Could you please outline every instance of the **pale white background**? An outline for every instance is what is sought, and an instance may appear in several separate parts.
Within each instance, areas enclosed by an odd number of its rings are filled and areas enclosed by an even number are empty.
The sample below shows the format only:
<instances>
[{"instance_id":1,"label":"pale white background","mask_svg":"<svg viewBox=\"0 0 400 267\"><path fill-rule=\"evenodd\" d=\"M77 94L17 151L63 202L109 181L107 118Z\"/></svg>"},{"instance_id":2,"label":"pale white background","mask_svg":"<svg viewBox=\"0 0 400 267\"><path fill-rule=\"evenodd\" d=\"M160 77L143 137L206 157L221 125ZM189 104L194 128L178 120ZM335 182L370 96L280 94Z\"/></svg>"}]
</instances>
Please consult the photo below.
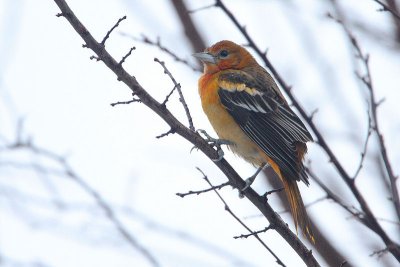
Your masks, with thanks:
<instances>
[{"instance_id":1,"label":"pale white background","mask_svg":"<svg viewBox=\"0 0 400 267\"><path fill-rule=\"evenodd\" d=\"M0 0L0 7L0 175L0 266L150 266L145 258L136 250L127 244L91 198L74 182L59 176L45 175L7 164L12 161L41 163L45 166L58 168L57 164L21 151L10 152L3 147L16 138L17 122L23 120L23 137L32 139L34 143L67 158L73 169L111 204L130 233L155 256L162 266L275 266L274 260L254 238L236 240L232 237L246 232L224 209L214 193L179 198L174 193L207 188L195 166L200 167L216 185L226 181L221 172L200 152L189 152L192 146L177 135L171 135L159 140L154 137L170 129L159 118L143 105L137 103L125 106L110 107L111 102L130 100L130 91L101 63L88 59L94 53L82 47L82 41L66 20L55 16L59 11L54 1ZM288 83L293 85L294 93L308 112L318 109L315 121L342 163L351 174L356 170L366 133L365 90L355 78L354 71L360 67L342 29L324 15L333 8L325 1L236 1L226 1L260 47L269 49L269 58ZM197 80L200 74L178 63L156 48L142 44L119 34L123 32L137 37L143 33L155 40L159 36L162 43L179 55L193 62L191 48L183 33L183 29L169 1L87 1L69 0L69 4L92 34L100 41L115 22L124 15L128 17L106 43L107 49L119 60L133 44L138 47L124 65L153 96L162 101L173 85L153 58L163 59L181 86L196 126L215 135L202 110L197 92ZM389 41L377 40L355 27L355 32L363 49L371 55L371 70L378 100L385 97L385 102L379 109L379 117L395 172L399 173L400 124L398 107L400 62L398 51ZM308 208L309 214L322 226L325 233L354 266L396 266L390 254L380 258L368 256L375 250L384 248L384 243L333 202L326 200ZM229 39L242 44L246 42L220 9L211 8L192 15L208 45L223 39ZM379 194L381 183L376 183L377 172L367 165L373 160L367 158L365 168L360 174L358 185L378 217L395 221L395 215L387 206L387 200ZM373 1L355 1L340 1L347 14L368 22L370 26L389 35L391 22L387 14L379 12ZM314 169L328 185L336 184L337 193L351 204L354 200L317 144L310 144L308 157ZM238 198L236 191L226 188L220 191L235 213L255 230L264 228L268 223L247 200ZM288 266L302 266L301 260L275 232L269 231L261 237ZM254 168L226 151L226 158L243 177L252 175ZM309 188L301 185L304 201L308 203L325 195L314 182ZM183 123L188 123L175 93L167 106ZM213 1L185 1L192 9L209 4ZM382 226L390 233L398 233L398 225L382 222ZM253 187L261 193L269 189L260 178ZM272 195L269 202L278 211L283 209ZM121 211L116 207L131 207L131 213ZM287 213L283 213L282 217L294 228ZM376 150L376 143L372 142L370 150ZM399 243L400 237L391 235Z\"/></svg>"}]
</instances>

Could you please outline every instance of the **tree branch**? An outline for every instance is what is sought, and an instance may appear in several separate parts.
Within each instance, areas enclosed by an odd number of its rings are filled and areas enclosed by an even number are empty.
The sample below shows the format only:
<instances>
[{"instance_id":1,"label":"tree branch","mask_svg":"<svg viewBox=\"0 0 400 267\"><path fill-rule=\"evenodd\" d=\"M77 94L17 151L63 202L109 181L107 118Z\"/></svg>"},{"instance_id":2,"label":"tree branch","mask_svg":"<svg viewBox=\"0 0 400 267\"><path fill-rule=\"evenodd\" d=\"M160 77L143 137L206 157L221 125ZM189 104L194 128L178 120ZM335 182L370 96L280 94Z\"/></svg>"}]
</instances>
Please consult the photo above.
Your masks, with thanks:
<instances>
[{"instance_id":1,"label":"tree branch","mask_svg":"<svg viewBox=\"0 0 400 267\"><path fill-rule=\"evenodd\" d=\"M245 27L241 25L237 19L229 9L224 4L221 0L216 0L215 6L220 8L228 17L241 33L247 41L249 47L251 47L262 60L265 65L272 73L278 83L290 99L293 105L299 112L301 116L306 122L316 137L317 142L328 156L330 160L359 203L363 211L368 222L368 227L381 237L381 238L395 258L400 262L400 246L391 239L379 224L373 214L366 201L358 189L355 185L354 181L345 169L331 149L330 147L321 133L314 123L312 119L297 100L293 94L291 88L283 79L266 56L268 55L260 49L248 33Z\"/></svg>"},{"instance_id":2,"label":"tree branch","mask_svg":"<svg viewBox=\"0 0 400 267\"><path fill-rule=\"evenodd\" d=\"M177 83L175 79L171 73L168 69L165 64L165 62L161 61L157 58L154 58L154 61L158 63L163 67L164 71L164 73L168 75L173 83L174 84L174 88L171 92L170 95L171 95L176 87L177 92L178 90L179 95L179 99L183 106L189 123L189 129L193 131L195 131L195 126L194 128L193 122L189 109L185 100L181 89L181 85L178 83ZM166 99L163 103L165 105L168 100L168 95Z\"/></svg>"},{"instance_id":3,"label":"tree branch","mask_svg":"<svg viewBox=\"0 0 400 267\"><path fill-rule=\"evenodd\" d=\"M108 52L99 42L97 42L75 15L64 0L54 0L62 12L63 17L65 17L74 29L81 37L85 41L85 45L89 48L93 50L109 69L114 72L120 81L124 82L143 103L163 119L171 128L175 129L176 133L180 135L197 147L209 158L218 158L217 152L203 139L197 134L186 127L181 123L165 108L156 100L137 82L136 78L128 73ZM282 220L274 211L268 203L266 204L262 197L257 194L253 189L249 188L244 194L262 213L269 221L274 228L297 253L307 266L320 266L314 256L291 230L287 226ZM234 187L238 188L242 188L246 185L243 180L225 159L221 159L220 161L214 162L226 176Z\"/></svg>"},{"instance_id":4,"label":"tree branch","mask_svg":"<svg viewBox=\"0 0 400 267\"><path fill-rule=\"evenodd\" d=\"M381 6L382 6L382 11L386 11L390 12L393 16L394 17L398 20L400 20L400 15L392 8L388 5L379 0L372 0L375 1L377 3Z\"/></svg>"},{"instance_id":5,"label":"tree branch","mask_svg":"<svg viewBox=\"0 0 400 267\"><path fill-rule=\"evenodd\" d=\"M213 185L205 174L201 169L197 167L197 169L203 176L203 178L209 185L216 194L223 204L226 211L250 233L251 234L245 235L241 235L241 237L245 237L246 238L250 236L254 236L268 251L275 259L278 265L285 266L286 266L277 256L261 239L258 235L260 233L265 232L269 229L274 228L271 224L263 230L259 231L253 231L235 214L231 209L227 203L222 197L221 195ZM237 239L237 236L233 238Z\"/></svg>"}]
</instances>

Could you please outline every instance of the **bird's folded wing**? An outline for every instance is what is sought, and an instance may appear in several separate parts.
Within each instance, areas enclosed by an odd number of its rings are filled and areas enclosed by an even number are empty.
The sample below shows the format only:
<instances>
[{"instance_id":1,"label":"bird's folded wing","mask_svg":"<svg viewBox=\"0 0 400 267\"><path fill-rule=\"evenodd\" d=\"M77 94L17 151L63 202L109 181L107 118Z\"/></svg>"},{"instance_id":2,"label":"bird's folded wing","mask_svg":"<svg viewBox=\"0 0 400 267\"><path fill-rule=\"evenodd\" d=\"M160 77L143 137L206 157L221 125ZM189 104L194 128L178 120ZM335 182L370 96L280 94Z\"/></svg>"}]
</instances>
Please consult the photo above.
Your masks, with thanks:
<instances>
[{"instance_id":1,"label":"bird's folded wing","mask_svg":"<svg viewBox=\"0 0 400 267\"><path fill-rule=\"evenodd\" d=\"M288 178L303 180L308 185L307 177L302 163L298 156L297 145L303 145L308 141L312 141L312 137L302 122L281 97L276 94L275 90L268 88L268 84L260 79L256 80L246 73L242 71L232 71L221 74L218 81L219 89L218 93L222 104L250 139L256 143L266 154L269 157L277 163L281 170L282 174Z\"/></svg>"}]
</instances>

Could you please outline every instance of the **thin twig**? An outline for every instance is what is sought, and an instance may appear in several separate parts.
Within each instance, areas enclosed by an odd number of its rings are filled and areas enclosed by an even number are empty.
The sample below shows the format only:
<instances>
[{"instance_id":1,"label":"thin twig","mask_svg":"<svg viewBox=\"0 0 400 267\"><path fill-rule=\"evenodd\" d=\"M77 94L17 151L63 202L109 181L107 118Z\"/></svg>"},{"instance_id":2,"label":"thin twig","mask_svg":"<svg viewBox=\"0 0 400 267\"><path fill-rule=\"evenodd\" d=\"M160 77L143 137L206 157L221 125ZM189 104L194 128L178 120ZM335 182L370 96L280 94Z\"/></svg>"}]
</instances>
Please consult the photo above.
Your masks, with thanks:
<instances>
[{"instance_id":1,"label":"thin twig","mask_svg":"<svg viewBox=\"0 0 400 267\"><path fill-rule=\"evenodd\" d=\"M173 227L169 227L160 223L130 207L108 202L108 205L114 210L116 214L120 214L140 222L147 228L149 228L152 232L156 231L163 235L170 236L194 245L200 249L207 251L213 255L222 256L230 261L247 266L250 264L239 257L210 242L189 233ZM78 201L70 201L66 202L56 194L51 200L43 196L33 195L27 192L21 191L18 187L14 187L3 184L0 184L0 196L8 198L12 201L16 201L25 205L32 205L41 209L47 209L52 211L55 209L60 210L62 213L82 211L88 214L96 216L100 215L98 211L102 209L96 202L90 203ZM27 163L22 163L18 161L7 162L0 159L0 167L9 166L17 169L32 170L43 175L53 175L59 177L65 177L65 171L60 164L59 160L65 160L65 156L58 155L52 151L52 155L56 158L49 157L45 155L38 155L54 161L58 165L54 169L47 166L42 166L33 162ZM25 149L36 154L42 154L43 148L33 150L31 144L22 135L18 138L16 133L16 140L25 140L18 143L23 145L15 145L17 141L12 142L6 141L7 147L6 151L13 152L17 149ZM110 227L115 227L112 223ZM35 227L37 225L35 219Z\"/></svg>"},{"instance_id":2,"label":"thin twig","mask_svg":"<svg viewBox=\"0 0 400 267\"><path fill-rule=\"evenodd\" d=\"M223 204L226 211L248 231L253 236L261 243L263 247L267 249L272 256L276 259L277 264L282 266L286 266L272 250L263 242L256 232L252 231L236 214L232 211L227 203L223 198L219 192L214 188L213 190L217 195ZM213 185L205 174L200 168L196 167L197 170L203 175L203 179L208 183L212 189ZM269 228L273 228L273 224L270 224Z\"/></svg>"},{"instance_id":3,"label":"thin twig","mask_svg":"<svg viewBox=\"0 0 400 267\"><path fill-rule=\"evenodd\" d=\"M169 100L170 97L173 93L177 87L177 85L174 85L173 89L172 89L168 95L167 95L165 99L162 103L163 106L166 106L166 104Z\"/></svg>"},{"instance_id":4,"label":"thin twig","mask_svg":"<svg viewBox=\"0 0 400 267\"><path fill-rule=\"evenodd\" d=\"M378 140L381 157L383 162L385 166L385 170L389 178L392 196L394 205L398 218L400 219L400 198L398 190L396 183L397 177L394 173L389 158L384 140L384 138L379 126L379 122L377 112L378 107L381 102L376 100L374 88L372 82L372 78L369 65L369 54L364 54L357 40L351 32L349 28L340 20L333 17L333 16L329 14L327 15L341 25L344 31L351 42L356 52L357 58L361 61L364 66L365 70L365 75L358 74L358 76L365 85L368 90L369 94L369 102L372 119L372 128L375 132L377 136ZM398 248L399 252L398 258L400 261L400 247ZM385 244L389 247L394 247L387 244Z\"/></svg>"},{"instance_id":5,"label":"thin twig","mask_svg":"<svg viewBox=\"0 0 400 267\"><path fill-rule=\"evenodd\" d=\"M387 248L386 248L379 250L375 251L369 255L370 257L377 256L379 258L383 256L383 255L389 251L389 249Z\"/></svg>"},{"instance_id":6,"label":"thin twig","mask_svg":"<svg viewBox=\"0 0 400 267\"><path fill-rule=\"evenodd\" d=\"M190 195L200 195L200 194L215 190L219 190L224 187L232 184L228 181L228 182L223 183L219 185L213 186L209 188L206 189L193 191L191 190L186 193L176 193L176 195L182 198L187 196Z\"/></svg>"},{"instance_id":7,"label":"thin twig","mask_svg":"<svg viewBox=\"0 0 400 267\"><path fill-rule=\"evenodd\" d=\"M191 14L201 11L214 7L216 7L216 6L215 2L214 4L212 4L205 6L201 7L191 10L188 11L189 14Z\"/></svg>"},{"instance_id":8,"label":"thin twig","mask_svg":"<svg viewBox=\"0 0 400 267\"><path fill-rule=\"evenodd\" d=\"M171 134L174 134L175 132L175 131L172 127L170 130L155 137L158 139L162 138Z\"/></svg>"},{"instance_id":9,"label":"thin twig","mask_svg":"<svg viewBox=\"0 0 400 267\"><path fill-rule=\"evenodd\" d=\"M248 237L262 233L266 232L272 228L269 226L268 226L261 230L251 232L253 233L246 234L242 234L239 236L234 236L234 239L238 239L243 238L247 239Z\"/></svg>"},{"instance_id":10,"label":"thin twig","mask_svg":"<svg viewBox=\"0 0 400 267\"><path fill-rule=\"evenodd\" d=\"M175 87L178 92L180 97L179 99L183 106L189 123L189 128L190 130L195 131L192 118L188 107L183 95L180 84L176 82L175 78L173 76L166 66L165 63L166 62L161 61L157 58L154 58L154 61L158 63L163 67L165 75L166 74L167 74L173 83Z\"/></svg>"},{"instance_id":11,"label":"thin twig","mask_svg":"<svg viewBox=\"0 0 400 267\"><path fill-rule=\"evenodd\" d=\"M389 6L381 1L379 0L372 0L375 1L377 3L382 6L382 10L380 11L387 11L391 13L396 19L400 20L400 15L394 10Z\"/></svg>"},{"instance_id":12,"label":"thin twig","mask_svg":"<svg viewBox=\"0 0 400 267\"><path fill-rule=\"evenodd\" d=\"M310 207L327 199L328 199L332 198L327 195L325 196L323 196L316 199L304 205L306 209ZM278 214L283 214L292 212L289 210L291 209L283 209L285 210L277 211Z\"/></svg>"},{"instance_id":13,"label":"thin twig","mask_svg":"<svg viewBox=\"0 0 400 267\"><path fill-rule=\"evenodd\" d=\"M105 46L105 43L110 36L110 35L114 29L118 27L121 22L127 18L128 17L124 16L123 17L119 19L115 25L109 30L101 42L101 45Z\"/></svg>"},{"instance_id":14,"label":"thin twig","mask_svg":"<svg viewBox=\"0 0 400 267\"><path fill-rule=\"evenodd\" d=\"M157 38L156 41L151 40L150 38L143 34L142 33L141 37L136 37L131 35L127 33L121 33L122 36L128 37L134 40L135 41L143 43L148 45L157 47L158 48L162 51L170 56L177 62L181 63L185 65L194 71L199 72L203 71L202 70L202 69L192 64L186 59L183 58L179 56L174 52L170 49L161 44L160 38Z\"/></svg>"},{"instance_id":15,"label":"thin twig","mask_svg":"<svg viewBox=\"0 0 400 267\"><path fill-rule=\"evenodd\" d=\"M364 142L363 149L361 153L361 158L353 178L354 181L358 176L360 172L363 167L364 161L366 157L367 154L368 144L373 131L372 126L372 120L371 118L369 108L367 111L368 120L368 124L367 135Z\"/></svg>"},{"instance_id":16,"label":"thin twig","mask_svg":"<svg viewBox=\"0 0 400 267\"><path fill-rule=\"evenodd\" d=\"M125 105L126 104L130 104L134 102L139 102L140 104L141 100L139 99L135 99L134 97L134 99L126 101L120 101L109 104L113 107L117 105L121 105L121 104Z\"/></svg>"},{"instance_id":17,"label":"thin twig","mask_svg":"<svg viewBox=\"0 0 400 267\"><path fill-rule=\"evenodd\" d=\"M363 213L362 212L355 208L345 204L344 203L341 198L337 195L319 179L317 175L312 171L310 167L309 166L306 170L308 175L328 194L325 198L333 199L332 200L339 205L365 225L368 226L367 223L369 223L365 220L364 216L359 216Z\"/></svg>"},{"instance_id":18,"label":"thin twig","mask_svg":"<svg viewBox=\"0 0 400 267\"><path fill-rule=\"evenodd\" d=\"M109 220L116 228L121 235L127 243L142 254L153 266L161 266L151 252L141 244L139 242L129 231L117 217L114 211L104 198L92 187L83 179L79 176L74 171L65 158L49 150L36 146L31 143L26 143L20 142L19 144L15 144L10 146L10 147L27 149L37 154L39 154L58 163L62 168L62 170L59 174L64 176L72 180L77 184L96 201L97 205L102 209L105 215Z\"/></svg>"},{"instance_id":19,"label":"thin twig","mask_svg":"<svg viewBox=\"0 0 400 267\"><path fill-rule=\"evenodd\" d=\"M184 0L171 0L171 4L172 4L176 12L181 23L181 26L187 39L190 43L192 47L195 52L203 51L206 47L205 41L200 32L196 26L188 11L189 11L185 2L188 2ZM201 67L202 65L200 61L201 60L197 60L197 61Z\"/></svg>"},{"instance_id":20,"label":"thin twig","mask_svg":"<svg viewBox=\"0 0 400 267\"><path fill-rule=\"evenodd\" d=\"M122 65L129 56L131 55L132 51L136 49L136 47L134 46L132 47L131 47L127 54L123 56L119 63L119 65Z\"/></svg>"}]
</instances>

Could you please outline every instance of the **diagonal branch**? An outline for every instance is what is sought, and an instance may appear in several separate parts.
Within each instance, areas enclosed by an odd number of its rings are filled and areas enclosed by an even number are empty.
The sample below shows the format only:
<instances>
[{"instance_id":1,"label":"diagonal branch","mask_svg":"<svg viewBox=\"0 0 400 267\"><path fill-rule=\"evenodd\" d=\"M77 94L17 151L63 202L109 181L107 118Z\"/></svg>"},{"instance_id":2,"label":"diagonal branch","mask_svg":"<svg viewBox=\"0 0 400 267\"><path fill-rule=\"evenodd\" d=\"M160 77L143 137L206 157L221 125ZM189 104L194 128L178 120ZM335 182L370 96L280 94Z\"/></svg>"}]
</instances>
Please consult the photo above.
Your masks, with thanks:
<instances>
[{"instance_id":1,"label":"diagonal branch","mask_svg":"<svg viewBox=\"0 0 400 267\"><path fill-rule=\"evenodd\" d=\"M169 97L173 92L175 88L178 91L179 95L179 99L183 106L189 123L189 129L192 129L190 130L195 131L195 126L194 128L193 122L189 109L185 100L181 89L181 85L176 81L172 74L168 69L165 64L165 62L161 61L157 58L154 58L154 61L158 63L163 67L164 71L164 73L168 75L173 83L174 83L174 88L164 101L163 104L165 105L168 100Z\"/></svg>"},{"instance_id":2,"label":"diagonal branch","mask_svg":"<svg viewBox=\"0 0 400 267\"><path fill-rule=\"evenodd\" d=\"M377 113L377 110L381 101L376 100L374 88L372 82L372 78L369 65L369 54L364 54L357 40L346 25L340 20L333 17L333 16L329 14L327 15L341 25L345 33L349 39L356 53L356 57L361 61L364 66L366 72L365 75L357 74L359 78L365 85L369 93L369 114L372 118L372 124L371 128L376 134L378 138L378 142L381 156L383 163L384 161L385 169L386 173L389 178L393 201L398 218L400 219L400 201L398 189L396 183L397 178L393 171L387 152L387 149L384 140L383 135L380 129L379 124Z\"/></svg>"},{"instance_id":3,"label":"diagonal branch","mask_svg":"<svg viewBox=\"0 0 400 267\"><path fill-rule=\"evenodd\" d=\"M119 19L115 25L107 32L105 36L101 42L102 45L105 46L105 42L106 42L108 38L109 40L110 35L112 32L113 31L118 27L121 22L127 18L128 17L124 16L123 17Z\"/></svg>"},{"instance_id":4,"label":"diagonal branch","mask_svg":"<svg viewBox=\"0 0 400 267\"><path fill-rule=\"evenodd\" d=\"M398 20L400 20L400 16L393 8L388 5L384 3L380 0L372 0L374 1L380 5L381 7L382 5L382 11L386 11L390 12L393 16L395 18Z\"/></svg>"},{"instance_id":5,"label":"diagonal branch","mask_svg":"<svg viewBox=\"0 0 400 267\"><path fill-rule=\"evenodd\" d=\"M196 191L191 190L185 193L176 193L176 195L182 198L183 198L189 195L200 195L200 194L216 190L219 190L224 187L230 185L230 183L229 181L215 186L210 187L206 189L200 190L194 190Z\"/></svg>"},{"instance_id":6,"label":"diagonal branch","mask_svg":"<svg viewBox=\"0 0 400 267\"><path fill-rule=\"evenodd\" d=\"M254 236L268 251L275 259L278 265L285 266L286 266L272 250L264 243L258 235L260 233L265 232L269 229L272 229L273 227L274 226L270 225L263 230L259 231L253 231L235 214L221 195L205 174L201 169L197 167L197 169L203 176L203 178L208 184L216 194L223 204L226 211L248 231L250 233L247 235L242 235L238 237L234 237L235 239L240 238L246 238L250 236Z\"/></svg>"},{"instance_id":7,"label":"diagonal branch","mask_svg":"<svg viewBox=\"0 0 400 267\"><path fill-rule=\"evenodd\" d=\"M152 265L156 267L160 265L152 253L146 248L135 238L118 218L113 209L107 201L92 187L82 178L77 174L74 171L65 158L53 152L35 145L29 141L28 142L20 140L10 146L9 145L9 149L28 149L33 152L41 155L58 163L62 168L59 174L70 179L77 184L89 195L92 197L104 213L106 218L111 222L127 243L142 254ZM45 171L40 169L39 171Z\"/></svg>"},{"instance_id":8,"label":"diagonal branch","mask_svg":"<svg viewBox=\"0 0 400 267\"><path fill-rule=\"evenodd\" d=\"M118 79L127 85L143 103L152 110L166 122L178 134L190 142L202 151L209 159L218 158L217 152L202 138L197 134L186 127L173 116L172 113L150 95L138 82L135 77L129 74L108 52L100 43L96 41L86 28L75 15L64 0L54 0L60 9L63 17L65 17L74 29L81 37L85 42L86 47L92 49L109 69L114 72ZM284 221L278 216L268 203L265 203L264 199L252 189L250 187L244 194L260 211L268 220L274 228L296 252L307 266L320 266L312 253L288 227ZM221 159L220 161L214 162L226 176L234 187L238 188L242 188L246 185L243 180L225 159Z\"/></svg>"},{"instance_id":9,"label":"diagonal branch","mask_svg":"<svg viewBox=\"0 0 400 267\"><path fill-rule=\"evenodd\" d=\"M400 261L400 246L391 239L377 221L365 199L355 184L354 181L345 169L328 144L322 134L314 123L312 119L301 105L293 94L291 88L284 80L269 60L266 53L262 51L248 33L245 27L241 25L237 19L229 9L224 4L221 0L216 0L215 6L220 8L228 17L242 34L250 46L262 60L265 65L271 72L276 79L278 83L290 99L294 107L297 109L301 116L306 122L316 137L317 142L327 155L332 163L359 203L363 211L368 222L368 227L377 234L379 235L390 251L395 258Z\"/></svg>"},{"instance_id":10,"label":"diagonal branch","mask_svg":"<svg viewBox=\"0 0 400 267\"><path fill-rule=\"evenodd\" d=\"M185 65L194 71L199 72L201 72L201 68L192 64L186 59L179 56L174 52L173 51L162 44L160 38L157 38L156 41L152 40L147 36L143 34L142 33L141 37L136 37L124 32L120 35L133 39L135 41L143 43L152 46L158 47L158 49L172 57L175 61L181 63Z\"/></svg>"}]
</instances>

